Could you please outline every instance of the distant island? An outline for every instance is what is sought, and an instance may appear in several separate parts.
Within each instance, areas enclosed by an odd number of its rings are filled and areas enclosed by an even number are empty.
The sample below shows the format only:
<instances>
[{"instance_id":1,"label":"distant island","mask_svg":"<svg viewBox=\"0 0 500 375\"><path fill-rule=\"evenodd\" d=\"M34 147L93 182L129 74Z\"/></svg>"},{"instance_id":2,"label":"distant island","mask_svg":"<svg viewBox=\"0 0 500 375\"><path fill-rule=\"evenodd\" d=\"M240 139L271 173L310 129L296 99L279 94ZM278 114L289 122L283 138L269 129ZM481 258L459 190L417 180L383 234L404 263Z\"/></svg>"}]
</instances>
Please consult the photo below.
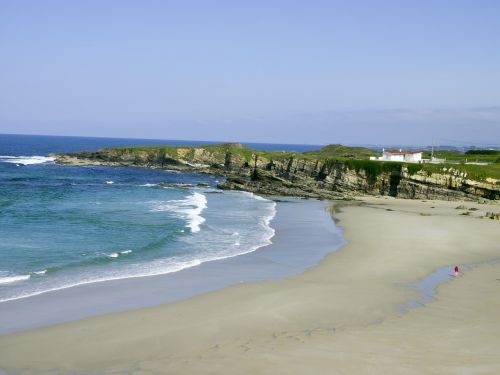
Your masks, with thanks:
<instances>
[{"instance_id":1,"label":"distant island","mask_svg":"<svg viewBox=\"0 0 500 375\"><path fill-rule=\"evenodd\" d=\"M364 147L350 147L337 144L328 145L318 150L302 152L255 150L236 143L197 146L140 146L105 148L97 151L85 151L74 153L52 155L59 164L83 165L134 166L206 173L225 177L218 185L221 189L241 190L268 195L282 195L326 199L351 199L358 195L384 195L409 199L480 200L500 200L500 150L470 150L464 153L452 150L440 150L435 152L423 151L423 159L438 161L427 163L411 163L375 160L369 160L380 155L377 151Z\"/></svg>"}]
</instances>

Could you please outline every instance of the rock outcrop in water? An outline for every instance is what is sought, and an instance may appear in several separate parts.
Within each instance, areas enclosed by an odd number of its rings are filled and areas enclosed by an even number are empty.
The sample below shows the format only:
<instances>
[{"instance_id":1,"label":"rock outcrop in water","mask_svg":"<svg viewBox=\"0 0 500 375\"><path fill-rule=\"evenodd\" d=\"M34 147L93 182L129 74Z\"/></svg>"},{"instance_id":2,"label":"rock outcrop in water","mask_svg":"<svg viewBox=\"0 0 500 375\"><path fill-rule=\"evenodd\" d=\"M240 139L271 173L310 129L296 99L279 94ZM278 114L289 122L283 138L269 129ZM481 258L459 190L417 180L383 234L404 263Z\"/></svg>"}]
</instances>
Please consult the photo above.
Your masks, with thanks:
<instances>
[{"instance_id":1,"label":"rock outcrop in water","mask_svg":"<svg viewBox=\"0 0 500 375\"><path fill-rule=\"evenodd\" d=\"M492 178L486 178L483 182L469 178L467 174L457 169L443 167L436 172L431 173L416 165L409 165L362 160L336 160L325 158L317 158L306 154L283 152L269 152L252 150L239 144L227 144L195 147L174 147L170 146L110 148L92 152L53 155L59 164L87 165L135 166L207 173L227 177L218 186L223 189L243 190L262 194L285 195L331 199L348 199L360 194L385 195L396 197L420 199L439 199L450 200L465 199L476 200L481 199L496 200L500 199L500 181Z\"/></svg>"}]
</instances>

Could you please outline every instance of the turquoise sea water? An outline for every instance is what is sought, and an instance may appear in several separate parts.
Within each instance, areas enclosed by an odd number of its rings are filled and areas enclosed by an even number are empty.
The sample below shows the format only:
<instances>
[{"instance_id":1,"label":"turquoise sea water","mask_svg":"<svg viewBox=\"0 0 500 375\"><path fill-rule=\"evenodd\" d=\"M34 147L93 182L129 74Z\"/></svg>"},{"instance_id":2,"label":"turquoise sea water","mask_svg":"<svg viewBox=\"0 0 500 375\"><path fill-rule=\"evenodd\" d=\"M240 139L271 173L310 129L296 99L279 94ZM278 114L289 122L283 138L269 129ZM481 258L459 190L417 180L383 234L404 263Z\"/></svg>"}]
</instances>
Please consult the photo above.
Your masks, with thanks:
<instances>
[{"instance_id":1,"label":"turquoise sea water","mask_svg":"<svg viewBox=\"0 0 500 375\"><path fill-rule=\"evenodd\" d=\"M51 152L72 151L116 145L112 140L98 139L0 135L0 302L85 283L130 277L137 277L175 272L207 261L226 258L250 252L269 243L275 232L270 225L275 212L275 202L242 192L220 192L215 188L217 180L211 176L135 168L89 167L57 166L46 155Z\"/></svg>"}]
</instances>

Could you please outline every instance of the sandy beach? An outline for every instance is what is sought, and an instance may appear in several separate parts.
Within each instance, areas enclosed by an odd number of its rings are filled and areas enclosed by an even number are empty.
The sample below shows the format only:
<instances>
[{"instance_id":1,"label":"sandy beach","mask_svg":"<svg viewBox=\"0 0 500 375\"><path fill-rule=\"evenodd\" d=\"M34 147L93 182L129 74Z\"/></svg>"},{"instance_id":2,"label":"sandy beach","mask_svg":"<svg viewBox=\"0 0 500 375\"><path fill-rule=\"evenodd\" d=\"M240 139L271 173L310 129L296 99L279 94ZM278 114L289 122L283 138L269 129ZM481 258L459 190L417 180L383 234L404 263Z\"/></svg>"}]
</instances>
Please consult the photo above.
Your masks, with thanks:
<instances>
[{"instance_id":1,"label":"sandy beach","mask_svg":"<svg viewBox=\"0 0 500 375\"><path fill-rule=\"evenodd\" d=\"M363 204L338 205L335 214L344 230L344 236L348 243L339 251L330 254L318 265L299 275L282 280L243 283L160 306L93 317L58 325L0 337L0 366L6 373L61 374L321 374L491 374L500 373L500 298L500 222L479 218L489 211L500 211L499 206L462 202L404 200L388 198L363 198ZM451 273L455 263L467 271L439 286L432 302L425 302L420 290L411 286L444 267ZM415 308L404 309L412 301ZM462 204L467 209L455 209ZM299 233L304 239L309 233Z\"/></svg>"},{"instance_id":2,"label":"sandy beach","mask_svg":"<svg viewBox=\"0 0 500 375\"><path fill-rule=\"evenodd\" d=\"M161 305L181 300L236 284L270 280L278 280L303 273L307 269L316 265L328 254L339 249L345 242L342 237L342 229L332 224L331 214L326 210L330 206L328 202L290 198L282 198L276 203L277 210L272 222L275 233L271 244L246 254L209 262L177 272L148 277L126 278L109 281L85 284L0 303L0 335L44 327L94 316Z\"/></svg>"}]
</instances>

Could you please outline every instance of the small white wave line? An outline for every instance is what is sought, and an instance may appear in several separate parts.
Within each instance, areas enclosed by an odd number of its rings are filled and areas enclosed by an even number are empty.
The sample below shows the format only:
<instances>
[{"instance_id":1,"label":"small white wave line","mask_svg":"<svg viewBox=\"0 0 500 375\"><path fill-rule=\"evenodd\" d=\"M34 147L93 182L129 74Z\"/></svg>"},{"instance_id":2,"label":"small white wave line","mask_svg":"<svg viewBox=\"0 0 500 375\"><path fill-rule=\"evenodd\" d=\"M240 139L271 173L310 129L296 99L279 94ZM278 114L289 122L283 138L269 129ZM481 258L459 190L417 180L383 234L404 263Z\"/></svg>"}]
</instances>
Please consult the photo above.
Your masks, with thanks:
<instances>
[{"instance_id":1,"label":"small white wave line","mask_svg":"<svg viewBox=\"0 0 500 375\"><path fill-rule=\"evenodd\" d=\"M22 165L28 165L48 163L56 161L54 157L38 156L39 155L33 156L18 156L0 155L0 162L9 163L15 164L19 166Z\"/></svg>"},{"instance_id":2,"label":"small white wave line","mask_svg":"<svg viewBox=\"0 0 500 375\"><path fill-rule=\"evenodd\" d=\"M32 276L28 275L16 275L18 276L14 276L0 277L0 284L6 284L11 283L28 280Z\"/></svg>"},{"instance_id":3,"label":"small white wave line","mask_svg":"<svg viewBox=\"0 0 500 375\"><path fill-rule=\"evenodd\" d=\"M186 227L190 228L192 233L196 233L200 231L200 227L206 220L201 214L206 207L207 209L207 199L205 195L199 192L195 192L185 199L168 201L158 205L153 208L152 211L173 211L187 219Z\"/></svg>"},{"instance_id":4,"label":"small white wave line","mask_svg":"<svg viewBox=\"0 0 500 375\"><path fill-rule=\"evenodd\" d=\"M252 192L250 192L242 191L241 194L246 195L256 200L263 201L272 201L269 199L267 199L261 196L257 195Z\"/></svg>"}]
</instances>

